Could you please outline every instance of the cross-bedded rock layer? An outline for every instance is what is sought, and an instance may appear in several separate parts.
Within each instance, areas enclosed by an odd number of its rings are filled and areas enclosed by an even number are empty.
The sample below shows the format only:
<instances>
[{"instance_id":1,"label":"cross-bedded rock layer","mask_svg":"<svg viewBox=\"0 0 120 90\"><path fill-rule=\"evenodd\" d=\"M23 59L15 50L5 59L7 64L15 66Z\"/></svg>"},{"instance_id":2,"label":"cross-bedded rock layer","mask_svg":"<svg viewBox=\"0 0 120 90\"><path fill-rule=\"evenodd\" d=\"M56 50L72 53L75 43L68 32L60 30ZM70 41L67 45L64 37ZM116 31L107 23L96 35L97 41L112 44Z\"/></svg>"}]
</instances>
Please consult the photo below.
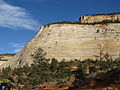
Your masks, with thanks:
<instances>
[{"instance_id":1,"label":"cross-bedded rock layer","mask_svg":"<svg viewBox=\"0 0 120 90\"><path fill-rule=\"evenodd\" d=\"M59 60L59 61L63 59L70 60L79 59L83 60L84 59L91 58L95 58L96 55L99 55L100 51L100 45L102 50L103 48L103 53L109 53L114 58L119 56L120 54L120 23L109 23L107 24L99 24L91 25L73 24L54 24L43 26L42 25L39 31L31 41L19 52L10 60L5 63L1 66L1 68L6 67L10 65L13 68L22 66L26 64L31 64L32 62L32 58L30 55L34 53L39 47L43 48L46 53L47 51L47 58L55 58Z\"/></svg>"}]
</instances>

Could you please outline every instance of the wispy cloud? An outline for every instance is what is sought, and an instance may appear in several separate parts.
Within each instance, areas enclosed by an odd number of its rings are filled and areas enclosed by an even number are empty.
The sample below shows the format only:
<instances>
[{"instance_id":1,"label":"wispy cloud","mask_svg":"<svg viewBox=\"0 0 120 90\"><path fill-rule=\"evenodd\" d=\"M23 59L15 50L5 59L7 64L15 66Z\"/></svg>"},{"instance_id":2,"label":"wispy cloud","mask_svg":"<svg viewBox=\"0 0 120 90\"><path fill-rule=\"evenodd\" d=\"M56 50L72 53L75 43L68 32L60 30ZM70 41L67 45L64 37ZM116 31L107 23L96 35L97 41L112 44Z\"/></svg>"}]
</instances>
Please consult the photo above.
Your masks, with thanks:
<instances>
[{"instance_id":1,"label":"wispy cloud","mask_svg":"<svg viewBox=\"0 0 120 90\"><path fill-rule=\"evenodd\" d=\"M9 46L13 48L13 53L17 53L18 52L23 48L26 43L25 42L23 43L12 43L8 44L11 45Z\"/></svg>"},{"instance_id":2,"label":"wispy cloud","mask_svg":"<svg viewBox=\"0 0 120 90\"><path fill-rule=\"evenodd\" d=\"M33 2L37 3L35 2L39 3L37 2L41 3L50 1L51 2L55 2L59 0L21 0L20 1L29 2Z\"/></svg>"},{"instance_id":3,"label":"wispy cloud","mask_svg":"<svg viewBox=\"0 0 120 90\"><path fill-rule=\"evenodd\" d=\"M27 11L23 8L16 6L11 5L6 2L2 0L0 0L0 27L5 27L15 29L20 29L20 28L28 30L34 30L38 29L39 25L39 23L31 17Z\"/></svg>"}]
</instances>

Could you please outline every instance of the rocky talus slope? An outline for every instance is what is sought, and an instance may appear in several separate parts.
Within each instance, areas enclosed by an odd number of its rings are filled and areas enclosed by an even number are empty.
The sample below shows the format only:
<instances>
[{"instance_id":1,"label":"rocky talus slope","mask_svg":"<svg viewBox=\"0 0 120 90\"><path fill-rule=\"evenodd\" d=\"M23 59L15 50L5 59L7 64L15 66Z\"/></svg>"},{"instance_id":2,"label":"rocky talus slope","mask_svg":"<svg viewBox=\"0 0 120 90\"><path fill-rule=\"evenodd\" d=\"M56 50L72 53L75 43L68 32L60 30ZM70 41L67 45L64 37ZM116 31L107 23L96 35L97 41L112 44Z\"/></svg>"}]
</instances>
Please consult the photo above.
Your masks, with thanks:
<instances>
[{"instance_id":1,"label":"rocky talus slope","mask_svg":"<svg viewBox=\"0 0 120 90\"><path fill-rule=\"evenodd\" d=\"M59 60L59 61L63 59L69 60L80 59L82 60L88 58L96 58L93 56L98 55L99 55L101 48L103 51L101 52L105 53L109 53L114 58L119 56L120 54L120 23L108 23L106 24L100 24L90 25L84 24L54 24L42 26L41 27L39 31L35 36L21 51L16 54L13 58L2 65L1 64L1 68L6 67L10 65L13 68L22 66L26 64L31 64L32 62L32 58L30 55L34 53L36 49L38 49L40 46L47 54L46 58L55 58Z\"/></svg>"}]
</instances>

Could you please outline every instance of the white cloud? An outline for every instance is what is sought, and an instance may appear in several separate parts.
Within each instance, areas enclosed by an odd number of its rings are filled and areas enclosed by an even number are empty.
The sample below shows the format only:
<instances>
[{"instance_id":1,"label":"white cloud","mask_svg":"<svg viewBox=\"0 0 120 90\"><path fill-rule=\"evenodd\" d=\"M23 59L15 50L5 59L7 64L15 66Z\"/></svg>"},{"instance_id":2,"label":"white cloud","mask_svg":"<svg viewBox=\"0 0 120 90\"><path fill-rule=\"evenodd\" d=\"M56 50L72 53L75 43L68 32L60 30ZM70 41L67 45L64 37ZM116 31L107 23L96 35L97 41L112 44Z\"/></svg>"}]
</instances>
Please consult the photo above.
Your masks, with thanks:
<instances>
[{"instance_id":1,"label":"white cloud","mask_svg":"<svg viewBox=\"0 0 120 90\"><path fill-rule=\"evenodd\" d=\"M23 43L10 43L10 47L14 48L13 49L13 53L17 53L18 52L23 48L26 43L25 42Z\"/></svg>"},{"instance_id":2,"label":"white cloud","mask_svg":"<svg viewBox=\"0 0 120 90\"><path fill-rule=\"evenodd\" d=\"M15 48L14 53L16 53L20 51L22 50L20 49L16 49Z\"/></svg>"},{"instance_id":3,"label":"white cloud","mask_svg":"<svg viewBox=\"0 0 120 90\"><path fill-rule=\"evenodd\" d=\"M0 2L0 27L5 27L15 29L21 29L34 30L38 29L39 25L39 23L31 17L25 9L20 7L11 5L2 0Z\"/></svg>"}]
</instances>

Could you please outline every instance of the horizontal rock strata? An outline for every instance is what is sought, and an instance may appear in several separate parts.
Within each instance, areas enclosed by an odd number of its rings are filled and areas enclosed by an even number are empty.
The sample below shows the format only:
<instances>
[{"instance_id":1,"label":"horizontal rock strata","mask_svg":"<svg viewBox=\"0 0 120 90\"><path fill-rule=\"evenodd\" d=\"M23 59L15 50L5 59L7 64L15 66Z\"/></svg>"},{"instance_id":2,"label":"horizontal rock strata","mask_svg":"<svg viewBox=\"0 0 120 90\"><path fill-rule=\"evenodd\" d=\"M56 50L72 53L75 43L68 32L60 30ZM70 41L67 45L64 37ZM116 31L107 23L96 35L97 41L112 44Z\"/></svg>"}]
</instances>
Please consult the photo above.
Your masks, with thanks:
<instances>
[{"instance_id":1,"label":"horizontal rock strata","mask_svg":"<svg viewBox=\"0 0 120 90\"><path fill-rule=\"evenodd\" d=\"M100 49L100 45L103 50L103 53L109 53L114 58L119 56L120 52L120 23L111 23L107 24L100 24L90 25L72 24L54 24L43 26L42 25L39 31L31 41L18 53L10 60L1 66L1 68L9 66L9 65L14 68L14 67L18 67L22 66L26 64L31 64L32 62L32 58L30 55L34 53L36 49L38 49L40 46L47 54L46 58L55 58L59 60L60 61L63 59L70 60L79 59L84 60L82 59L92 58L94 59L96 55L99 55Z\"/></svg>"}]
</instances>

